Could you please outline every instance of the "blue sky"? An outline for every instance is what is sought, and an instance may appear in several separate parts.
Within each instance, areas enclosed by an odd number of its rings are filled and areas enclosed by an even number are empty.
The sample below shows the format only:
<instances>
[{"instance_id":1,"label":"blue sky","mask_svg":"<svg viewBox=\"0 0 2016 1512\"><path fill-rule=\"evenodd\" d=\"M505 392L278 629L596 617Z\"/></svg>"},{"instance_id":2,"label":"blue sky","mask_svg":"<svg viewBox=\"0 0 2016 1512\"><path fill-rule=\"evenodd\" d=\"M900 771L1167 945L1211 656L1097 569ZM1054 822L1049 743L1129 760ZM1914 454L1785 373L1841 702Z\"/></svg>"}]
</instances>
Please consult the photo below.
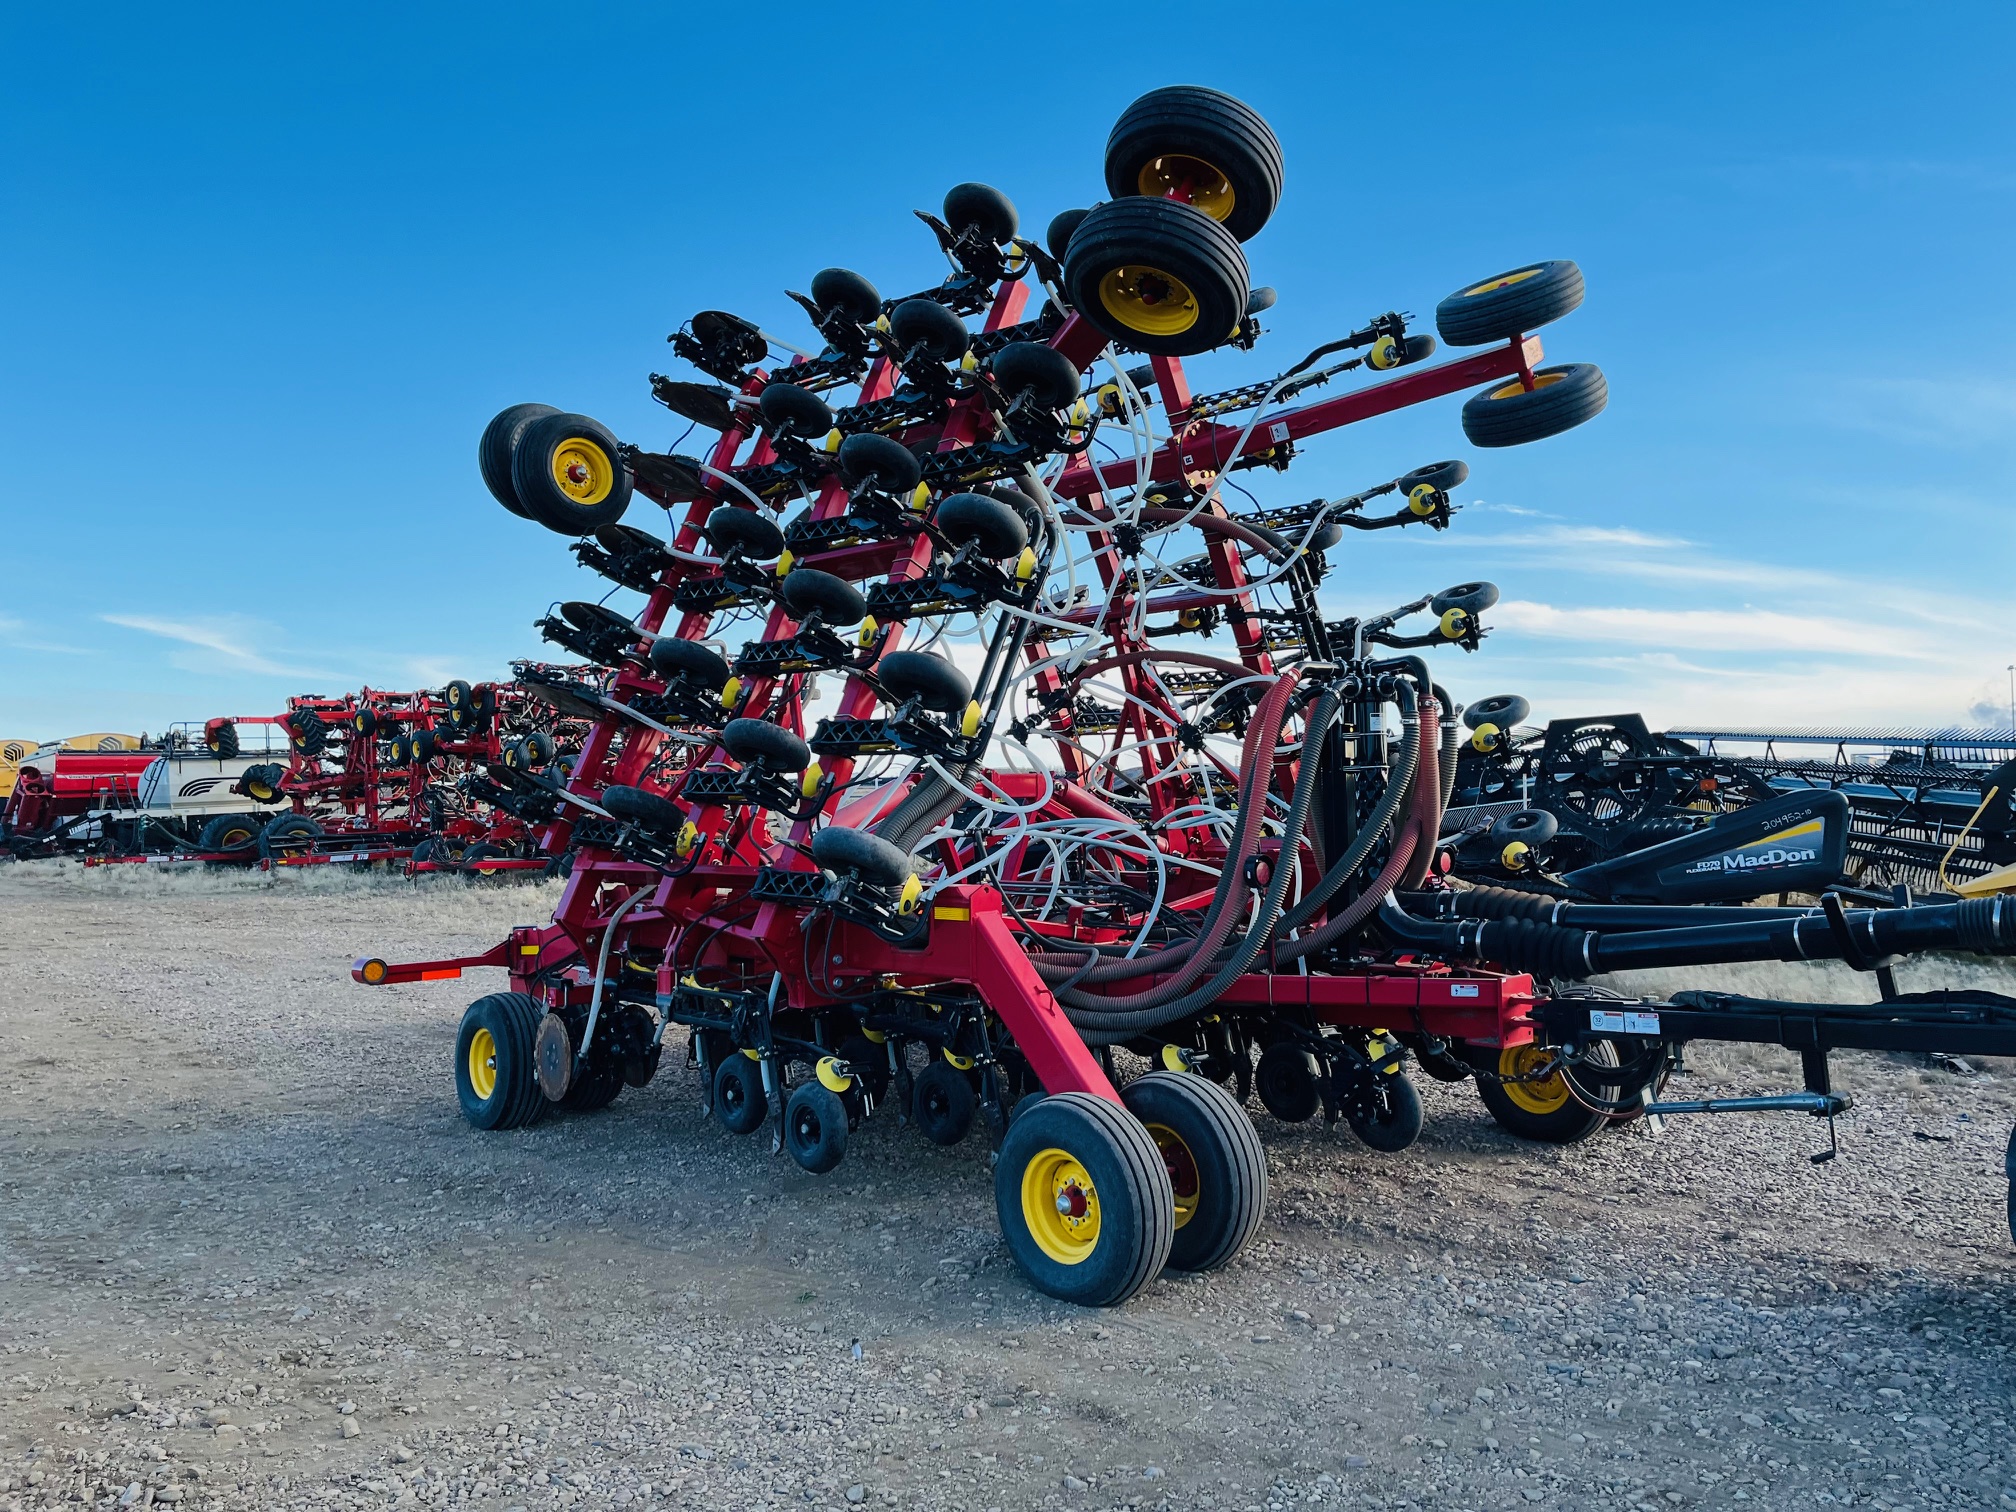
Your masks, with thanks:
<instances>
[{"instance_id":1,"label":"blue sky","mask_svg":"<svg viewBox=\"0 0 2016 1512\"><path fill-rule=\"evenodd\" d=\"M1459 697L1521 690L1543 716L1642 709L1657 723L2007 720L2016 417L2016 139L2006 105L2016 14L2000 6L1750 7L1707 18L1625 7L1331 6L1227 8L1021 8L979 33L982 7L11 7L0 142L0 735L52 735L274 709L287 694L492 675L541 647L529 623L552 599L600 595L558 538L501 512L476 478L475 437L497 408L532 398L597 415L627 439L662 448L684 428L649 398L646 373L682 370L663 338L695 308L732 307L787 335L803 326L781 294L831 262L861 268L888 292L934 280L943 264L910 214L969 177L1006 188L1031 227L1098 196L1104 133L1126 101L1158 83L1208 82L1260 107L1286 147L1285 200L1248 255L1282 297L1259 351L1198 360L1200 388L1266 377L1319 341L1394 306L1422 316L1459 284L1539 256L1577 258L1591 290L1584 310L1542 333L1551 358L1597 361L1611 380L1610 412L1566 437L1502 453L1468 449L1451 399L1323 438L1261 493L1278 502L1347 491L1445 455L1472 462L1456 528L1347 542L1330 585L1337 604L1378 609L1451 581L1490 576L1506 595L1482 653L1442 664Z\"/></svg>"}]
</instances>

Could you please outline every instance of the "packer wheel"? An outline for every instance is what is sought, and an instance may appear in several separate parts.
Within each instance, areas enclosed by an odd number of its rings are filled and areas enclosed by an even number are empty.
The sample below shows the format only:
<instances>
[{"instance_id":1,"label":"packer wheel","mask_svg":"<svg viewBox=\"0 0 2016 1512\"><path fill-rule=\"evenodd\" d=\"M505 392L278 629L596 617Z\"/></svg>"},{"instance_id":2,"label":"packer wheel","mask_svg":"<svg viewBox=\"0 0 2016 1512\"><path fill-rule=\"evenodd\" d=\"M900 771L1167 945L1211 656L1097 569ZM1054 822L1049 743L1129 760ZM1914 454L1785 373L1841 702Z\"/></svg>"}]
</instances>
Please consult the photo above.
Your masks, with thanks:
<instances>
[{"instance_id":1,"label":"packer wheel","mask_svg":"<svg viewBox=\"0 0 2016 1512\"><path fill-rule=\"evenodd\" d=\"M492 993L472 1003L463 1016L455 1049L455 1075L458 1099L464 1117L475 1127L486 1130L518 1128L538 1121L547 1106L536 1081L534 1066L534 1040L545 1010L527 993Z\"/></svg>"},{"instance_id":2,"label":"packer wheel","mask_svg":"<svg viewBox=\"0 0 2016 1512\"><path fill-rule=\"evenodd\" d=\"M964 1140L974 1124L978 1101L973 1085L966 1073L943 1059L934 1059L931 1065L916 1077L912 1092L912 1117L920 1132L934 1144L950 1147Z\"/></svg>"},{"instance_id":3,"label":"packer wheel","mask_svg":"<svg viewBox=\"0 0 2016 1512\"><path fill-rule=\"evenodd\" d=\"M1575 1099L1561 1073L1534 1082L1498 1081L1490 1077L1511 1078L1527 1074L1542 1064L1549 1051L1547 1047L1529 1044L1493 1052L1485 1051L1479 1067L1478 1092L1487 1109L1501 1126L1518 1137L1553 1144L1574 1144L1599 1130L1608 1120L1601 1114L1588 1109ZM1601 1041L1591 1050L1591 1058L1601 1064L1617 1065L1615 1048Z\"/></svg>"},{"instance_id":4,"label":"packer wheel","mask_svg":"<svg viewBox=\"0 0 2016 1512\"><path fill-rule=\"evenodd\" d=\"M1314 1117L1321 1107L1321 1067L1313 1053L1295 1044L1283 1042L1268 1047L1262 1052L1254 1078L1254 1084L1263 1106L1275 1117L1285 1122L1304 1122Z\"/></svg>"},{"instance_id":5,"label":"packer wheel","mask_svg":"<svg viewBox=\"0 0 2016 1512\"><path fill-rule=\"evenodd\" d=\"M1175 1225L1168 1265L1179 1270L1203 1272L1225 1264L1245 1246L1263 1218L1269 1186L1264 1151L1250 1119L1230 1094L1203 1077L1188 1072L1154 1072L1130 1082L1122 1094L1124 1104L1146 1128L1163 1159L1173 1192Z\"/></svg>"},{"instance_id":6,"label":"packer wheel","mask_svg":"<svg viewBox=\"0 0 2016 1512\"><path fill-rule=\"evenodd\" d=\"M1175 1231L1175 1201L1166 1164L1149 1131L1120 1105L1085 1093L1064 1093L1037 1100L1014 1120L1006 1134L995 1171L997 1212L1010 1253L1040 1292L1082 1306L1110 1306L1126 1301L1162 1270L1168 1260Z\"/></svg>"},{"instance_id":7,"label":"packer wheel","mask_svg":"<svg viewBox=\"0 0 2016 1512\"><path fill-rule=\"evenodd\" d=\"M760 1063L741 1053L730 1053L721 1060L714 1073L712 1109L717 1120L727 1132L744 1135L754 1132L762 1124L768 1113L768 1099L763 1084Z\"/></svg>"},{"instance_id":8,"label":"packer wheel","mask_svg":"<svg viewBox=\"0 0 2016 1512\"><path fill-rule=\"evenodd\" d=\"M1354 1100L1347 1112L1347 1120L1354 1133L1369 1147L1384 1153L1396 1153L1407 1148L1418 1138L1423 1126L1423 1108L1418 1091L1408 1079L1397 1071L1378 1073L1372 1088L1363 1096Z\"/></svg>"},{"instance_id":9,"label":"packer wheel","mask_svg":"<svg viewBox=\"0 0 2016 1512\"><path fill-rule=\"evenodd\" d=\"M849 1130L847 1110L840 1096L815 1077L796 1088L786 1103L783 1141L793 1160L808 1173L823 1175L838 1167L846 1152Z\"/></svg>"}]
</instances>

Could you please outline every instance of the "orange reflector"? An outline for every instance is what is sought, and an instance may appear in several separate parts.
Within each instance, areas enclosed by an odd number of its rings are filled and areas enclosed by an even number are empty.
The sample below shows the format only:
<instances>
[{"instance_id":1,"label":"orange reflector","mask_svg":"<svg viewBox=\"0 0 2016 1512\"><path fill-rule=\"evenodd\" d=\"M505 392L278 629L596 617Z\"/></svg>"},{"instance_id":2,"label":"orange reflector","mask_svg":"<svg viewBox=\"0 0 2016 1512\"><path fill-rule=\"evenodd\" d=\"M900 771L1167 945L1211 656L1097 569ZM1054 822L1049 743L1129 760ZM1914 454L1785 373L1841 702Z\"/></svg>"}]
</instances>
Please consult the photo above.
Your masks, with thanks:
<instances>
[{"instance_id":1,"label":"orange reflector","mask_svg":"<svg viewBox=\"0 0 2016 1512\"><path fill-rule=\"evenodd\" d=\"M372 985L382 984L385 980L389 969L385 961L373 959L364 963L361 969L361 973L364 983Z\"/></svg>"},{"instance_id":2,"label":"orange reflector","mask_svg":"<svg viewBox=\"0 0 2016 1512\"><path fill-rule=\"evenodd\" d=\"M420 973L418 979L422 981L430 981L459 978L462 973L461 968L457 967L424 971Z\"/></svg>"}]
</instances>

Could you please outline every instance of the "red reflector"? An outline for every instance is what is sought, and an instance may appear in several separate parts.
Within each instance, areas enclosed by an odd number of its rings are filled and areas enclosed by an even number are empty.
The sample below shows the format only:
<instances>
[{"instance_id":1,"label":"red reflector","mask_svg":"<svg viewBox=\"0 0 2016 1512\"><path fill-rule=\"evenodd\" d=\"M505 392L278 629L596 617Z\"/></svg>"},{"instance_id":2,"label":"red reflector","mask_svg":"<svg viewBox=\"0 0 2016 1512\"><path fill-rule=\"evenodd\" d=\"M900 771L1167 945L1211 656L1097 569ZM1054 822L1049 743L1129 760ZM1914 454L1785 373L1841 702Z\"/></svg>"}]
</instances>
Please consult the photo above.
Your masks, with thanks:
<instances>
[{"instance_id":1,"label":"red reflector","mask_svg":"<svg viewBox=\"0 0 2016 1512\"><path fill-rule=\"evenodd\" d=\"M424 971L419 974L419 980L428 981L459 978L462 973L460 967Z\"/></svg>"}]
</instances>

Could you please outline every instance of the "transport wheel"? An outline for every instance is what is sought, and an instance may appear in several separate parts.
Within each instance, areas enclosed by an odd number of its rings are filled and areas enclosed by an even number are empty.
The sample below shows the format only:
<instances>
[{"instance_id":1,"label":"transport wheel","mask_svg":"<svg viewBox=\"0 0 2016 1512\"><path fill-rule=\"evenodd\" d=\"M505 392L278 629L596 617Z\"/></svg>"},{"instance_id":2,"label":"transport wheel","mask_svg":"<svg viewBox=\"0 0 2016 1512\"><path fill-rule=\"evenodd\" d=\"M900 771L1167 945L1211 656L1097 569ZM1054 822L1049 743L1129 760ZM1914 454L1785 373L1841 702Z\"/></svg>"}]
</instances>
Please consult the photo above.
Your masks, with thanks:
<instances>
[{"instance_id":1,"label":"transport wheel","mask_svg":"<svg viewBox=\"0 0 2016 1512\"><path fill-rule=\"evenodd\" d=\"M800 620L816 611L827 625L839 627L857 625L866 613L866 600L852 584L832 574L809 568L794 568L783 580L780 593L787 608Z\"/></svg>"},{"instance_id":2,"label":"transport wheel","mask_svg":"<svg viewBox=\"0 0 2016 1512\"><path fill-rule=\"evenodd\" d=\"M811 284L811 299L823 311L837 310L858 325L872 324L881 314L881 296L875 286L861 274L845 268L827 268L814 275Z\"/></svg>"},{"instance_id":3,"label":"transport wheel","mask_svg":"<svg viewBox=\"0 0 2016 1512\"><path fill-rule=\"evenodd\" d=\"M1519 267L1452 294L1438 304L1435 315L1440 338L1453 346L1478 346L1512 339L1571 313L1584 301L1584 280L1577 264L1569 260L1549 260Z\"/></svg>"},{"instance_id":4,"label":"transport wheel","mask_svg":"<svg viewBox=\"0 0 2016 1512\"><path fill-rule=\"evenodd\" d=\"M704 532L710 544L724 556L732 549L739 549L744 556L756 561L774 560L784 548L782 532L775 523L752 510L725 503L712 511L705 524Z\"/></svg>"},{"instance_id":5,"label":"transport wheel","mask_svg":"<svg viewBox=\"0 0 2016 1512\"><path fill-rule=\"evenodd\" d=\"M1260 115L1235 97L1204 87L1176 85L1153 90L1128 106L1112 129L1104 154L1107 189L1116 197L1181 195L1243 242L1262 229L1278 205L1283 185L1283 155L1278 139Z\"/></svg>"},{"instance_id":6,"label":"transport wheel","mask_svg":"<svg viewBox=\"0 0 2016 1512\"><path fill-rule=\"evenodd\" d=\"M1321 1106L1321 1068L1314 1054L1297 1045L1283 1042L1270 1046L1262 1052L1254 1079L1255 1087L1264 1108L1283 1122L1303 1122L1315 1116Z\"/></svg>"},{"instance_id":7,"label":"transport wheel","mask_svg":"<svg viewBox=\"0 0 2016 1512\"><path fill-rule=\"evenodd\" d=\"M921 465L915 453L890 437L866 432L846 437L835 454L835 468L842 482L851 491L867 486L896 497L908 495L921 480Z\"/></svg>"},{"instance_id":8,"label":"transport wheel","mask_svg":"<svg viewBox=\"0 0 2016 1512\"><path fill-rule=\"evenodd\" d=\"M1010 1252L1038 1290L1062 1300L1085 1306L1113 1306L1133 1296L1167 1264L1174 1236L1175 1202L1165 1161L1146 1128L1120 1105L1087 1093L1064 1093L1039 1099L1009 1127L994 1173L997 1212Z\"/></svg>"},{"instance_id":9,"label":"transport wheel","mask_svg":"<svg viewBox=\"0 0 2016 1512\"><path fill-rule=\"evenodd\" d=\"M974 228L997 246L1008 242L1015 234L1019 224L1016 208L1006 194L990 185L971 182L957 185L947 192L943 202L943 219L955 234Z\"/></svg>"},{"instance_id":10,"label":"transport wheel","mask_svg":"<svg viewBox=\"0 0 2016 1512\"><path fill-rule=\"evenodd\" d=\"M763 389L758 401L765 428L774 434L790 435L807 441L818 441L834 428L834 411L816 394L789 381L771 380Z\"/></svg>"},{"instance_id":11,"label":"transport wheel","mask_svg":"<svg viewBox=\"0 0 2016 1512\"><path fill-rule=\"evenodd\" d=\"M1479 447L1507 447L1536 441L1567 431L1600 414L1607 405L1607 381L1595 364L1573 363L1535 369L1535 388L1529 391L1516 379L1479 393L1466 402L1461 415L1465 435Z\"/></svg>"},{"instance_id":12,"label":"transport wheel","mask_svg":"<svg viewBox=\"0 0 2016 1512\"><path fill-rule=\"evenodd\" d=\"M963 1141L974 1124L977 1108L977 1095L967 1074L940 1057L915 1078L912 1095L912 1118L921 1133L932 1143L949 1147Z\"/></svg>"},{"instance_id":13,"label":"transport wheel","mask_svg":"<svg viewBox=\"0 0 2016 1512\"><path fill-rule=\"evenodd\" d=\"M794 1161L810 1174L823 1175L838 1167L846 1152L849 1131L846 1108L839 1095L815 1078L794 1089L787 1102L785 1112L785 1145Z\"/></svg>"},{"instance_id":14,"label":"transport wheel","mask_svg":"<svg viewBox=\"0 0 2016 1512\"><path fill-rule=\"evenodd\" d=\"M256 815L219 815L207 821L200 832L197 843L198 849L208 852L234 852L247 850L257 844L263 824Z\"/></svg>"},{"instance_id":15,"label":"transport wheel","mask_svg":"<svg viewBox=\"0 0 2016 1512\"><path fill-rule=\"evenodd\" d=\"M1482 1074L1477 1080L1479 1095L1497 1123L1518 1137L1547 1143L1572 1144L1588 1137L1609 1122L1604 1115L1587 1109L1573 1097L1563 1077L1559 1074L1534 1082L1497 1082ZM1544 1047L1530 1043L1498 1052L1484 1051L1478 1068L1504 1078L1527 1074L1544 1063L1549 1051ZM1616 1050L1606 1042L1598 1042L1590 1054L1599 1064L1617 1065Z\"/></svg>"},{"instance_id":16,"label":"transport wheel","mask_svg":"<svg viewBox=\"0 0 2016 1512\"><path fill-rule=\"evenodd\" d=\"M962 672L948 660L927 652L894 651L884 654L877 662L873 672L888 693L897 702L919 701L927 710L949 714L963 712L972 698L971 684Z\"/></svg>"},{"instance_id":17,"label":"transport wheel","mask_svg":"<svg viewBox=\"0 0 2016 1512\"><path fill-rule=\"evenodd\" d=\"M512 460L512 479L519 498L530 518L565 536L580 536L619 520L632 494L633 477L620 458L616 438L598 422L579 414L553 413L533 420L517 440Z\"/></svg>"},{"instance_id":18,"label":"transport wheel","mask_svg":"<svg viewBox=\"0 0 2016 1512\"><path fill-rule=\"evenodd\" d=\"M1423 1107L1417 1090L1406 1077L1397 1072L1379 1074L1372 1089L1347 1109L1347 1120L1354 1133L1368 1146L1384 1153L1397 1153L1415 1142L1423 1127Z\"/></svg>"},{"instance_id":19,"label":"transport wheel","mask_svg":"<svg viewBox=\"0 0 2016 1512\"><path fill-rule=\"evenodd\" d=\"M654 670L667 679L683 677L712 693L718 693L726 684L731 673L727 661L704 645L667 635L654 641L650 651L650 660Z\"/></svg>"},{"instance_id":20,"label":"transport wheel","mask_svg":"<svg viewBox=\"0 0 2016 1512\"><path fill-rule=\"evenodd\" d=\"M261 858L268 860L302 854L313 848L314 841L323 833L321 826L305 815L290 813L277 816L265 825L258 835L257 845Z\"/></svg>"},{"instance_id":21,"label":"transport wheel","mask_svg":"<svg viewBox=\"0 0 2016 1512\"><path fill-rule=\"evenodd\" d=\"M768 1114L768 1099L763 1085L760 1063L738 1052L726 1055L715 1070L712 1108L718 1123L731 1134L746 1135L760 1127Z\"/></svg>"},{"instance_id":22,"label":"transport wheel","mask_svg":"<svg viewBox=\"0 0 2016 1512\"><path fill-rule=\"evenodd\" d=\"M1121 1100L1147 1130L1162 1157L1174 1195L1174 1234L1168 1264L1179 1271L1205 1271L1225 1264L1245 1246L1264 1216L1269 1182L1264 1152L1252 1121L1229 1093L1199 1075L1168 1071L1150 1073L1128 1084Z\"/></svg>"},{"instance_id":23,"label":"transport wheel","mask_svg":"<svg viewBox=\"0 0 2016 1512\"><path fill-rule=\"evenodd\" d=\"M498 502L515 515L529 519L533 517L519 498L513 481L512 460L519 440L528 426L535 420L558 413L553 407L541 404L518 404L505 409L490 421L479 440L479 470L486 486Z\"/></svg>"},{"instance_id":24,"label":"transport wheel","mask_svg":"<svg viewBox=\"0 0 2016 1512\"><path fill-rule=\"evenodd\" d=\"M982 554L989 559L997 561L1019 554L1029 542L1029 532L1020 514L1013 505L1001 499L973 493L960 493L949 496L940 503L933 516L934 523L954 545L977 543Z\"/></svg>"},{"instance_id":25,"label":"transport wheel","mask_svg":"<svg viewBox=\"0 0 2016 1512\"><path fill-rule=\"evenodd\" d=\"M1053 411L1064 409L1077 399L1082 389L1082 378L1076 366L1060 352L1045 344L1034 342L1014 342L1003 347L991 360L990 369L998 386L1011 398L1022 392L1032 393L1040 407Z\"/></svg>"},{"instance_id":26,"label":"transport wheel","mask_svg":"<svg viewBox=\"0 0 2016 1512\"><path fill-rule=\"evenodd\" d=\"M1074 307L1100 330L1128 347L1151 354L1189 357L1227 342L1242 319L1249 292L1249 275L1243 251L1229 231L1202 211L1172 200L1135 197L1111 201L1090 212L1073 235L1064 269L1065 289Z\"/></svg>"},{"instance_id":27,"label":"transport wheel","mask_svg":"<svg viewBox=\"0 0 2016 1512\"><path fill-rule=\"evenodd\" d=\"M966 353L971 343L970 333L963 320L948 307L932 299L912 298L899 303L889 314L890 333L905 354L920 350L923 357L942 362L956 361Z\"/></svg>"},{"instance_id":28,"label":"transport wheel","mask_svg":"<svg viewBox=\"0 0 2016 1512\"><path fill-rule=\"evenodd\" d=\"M538 1121L547 1106L534 1075L534 1039L545 1010L527 993L492 993L472 1003L463 1016L455 1048L455 1072L458 1100L464 1117L476 1128L488 1130L518 1128Z\"/></svg>"}]
</instances>

